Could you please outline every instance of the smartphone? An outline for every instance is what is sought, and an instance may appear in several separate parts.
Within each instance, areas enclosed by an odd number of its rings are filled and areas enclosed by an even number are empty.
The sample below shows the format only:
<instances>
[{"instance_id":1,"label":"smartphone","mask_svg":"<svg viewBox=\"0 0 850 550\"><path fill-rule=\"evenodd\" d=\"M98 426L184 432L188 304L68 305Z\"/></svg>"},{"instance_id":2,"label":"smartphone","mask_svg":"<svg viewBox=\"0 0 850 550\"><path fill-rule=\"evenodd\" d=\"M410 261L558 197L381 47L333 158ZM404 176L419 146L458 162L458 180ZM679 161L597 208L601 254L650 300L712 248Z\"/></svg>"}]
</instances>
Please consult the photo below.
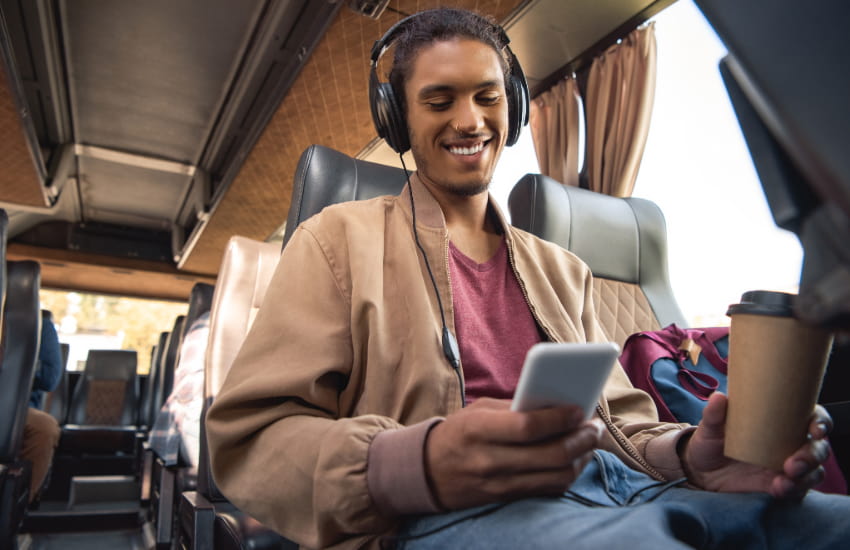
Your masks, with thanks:
<instances>
[{"instance_id":1,"label":"smartphone","mask_svg":"<svg viewBox=\"0 0 850 550\"><path fill-rule=\"evenodd\" d=\"M579 405L589 420L592 415L606 381L620 353L619 346L614 342L596 343L547 343L535 344L527 353L512 403L511 409L515 411L524 411L566 404Z\"/></svg>"}]
</instances>

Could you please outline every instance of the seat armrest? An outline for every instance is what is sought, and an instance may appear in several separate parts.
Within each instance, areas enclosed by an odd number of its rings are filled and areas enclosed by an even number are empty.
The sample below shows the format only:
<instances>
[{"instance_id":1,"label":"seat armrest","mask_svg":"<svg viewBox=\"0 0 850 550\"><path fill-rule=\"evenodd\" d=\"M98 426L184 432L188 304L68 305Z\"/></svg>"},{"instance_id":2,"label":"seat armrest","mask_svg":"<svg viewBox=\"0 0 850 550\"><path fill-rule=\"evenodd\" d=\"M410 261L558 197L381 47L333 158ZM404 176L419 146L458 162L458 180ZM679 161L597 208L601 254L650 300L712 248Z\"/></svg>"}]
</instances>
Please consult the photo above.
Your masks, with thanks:
<instances>
[{"instance_id":1,"label":"seat armrest","mask_svg":"<svg viewBox=\"0 0 850 550\"><path fill-rule=\"evenodd\" d=\"M178 546L186 541L188 547L193 549L208 548L214 548L214 538L213 529L215 517L215 506L200 493L195 490L182 493L179 505L179 535Z\"/></svg>"}]
</instances>

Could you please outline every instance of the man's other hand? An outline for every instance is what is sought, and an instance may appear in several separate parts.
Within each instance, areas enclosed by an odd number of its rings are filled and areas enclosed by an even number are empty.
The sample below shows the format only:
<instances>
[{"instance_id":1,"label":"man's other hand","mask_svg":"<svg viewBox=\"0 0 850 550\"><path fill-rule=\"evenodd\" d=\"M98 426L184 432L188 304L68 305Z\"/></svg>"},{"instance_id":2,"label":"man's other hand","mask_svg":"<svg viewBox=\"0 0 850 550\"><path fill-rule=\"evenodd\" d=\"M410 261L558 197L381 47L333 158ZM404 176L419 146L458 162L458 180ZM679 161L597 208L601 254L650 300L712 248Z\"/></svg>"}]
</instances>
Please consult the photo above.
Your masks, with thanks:
<instances>
[{"instance_id":1,"label":"man's other hand","mask_svg":"<svg viewBox=\"0 0 850 550\"><path fill-rule=\"evenodd\" d=\"M830 448L824 438L832 427L832 420L824 408L818 405L810 418L809 438L799 449L784 461L782 471L778 472L725 457L723 453L725 421L728 401L725 395L716 392L710 398L703 412L702 420L681 455L685 470L691 482L707 490L723 492L747 492L756 491L769 493L777 498L800 498L823 479L824 473L823 464L829 456Z\"/></svg>"}]
</instances>

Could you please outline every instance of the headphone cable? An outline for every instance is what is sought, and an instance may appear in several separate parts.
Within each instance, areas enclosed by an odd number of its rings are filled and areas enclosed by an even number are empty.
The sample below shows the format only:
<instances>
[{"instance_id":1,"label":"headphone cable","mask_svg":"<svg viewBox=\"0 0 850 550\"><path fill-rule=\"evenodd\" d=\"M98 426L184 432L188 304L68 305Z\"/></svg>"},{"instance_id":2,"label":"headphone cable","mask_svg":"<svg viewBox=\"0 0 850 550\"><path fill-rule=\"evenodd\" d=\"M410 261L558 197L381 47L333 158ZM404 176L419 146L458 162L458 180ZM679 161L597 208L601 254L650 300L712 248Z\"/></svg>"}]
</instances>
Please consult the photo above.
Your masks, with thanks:
<instances>
[{"instance_id":1,"label":"headphone cable","mask_svg":"<svg viewBox=\"0 0 850 550\"><path fill-rule=\"evenodd\" d=\"M442 346L444 355L454 369L460 383L462 405L466 405L464 384L460 369L459 350L457 341L453 334L448 329L442 302L431 266L426 253L419 239L417 228L415 205L413 195L413 191L410 180L410 173L406 167L401 153L399 156L401 161L402 167L405 173L410 199L414 240L424 260L426 268L436 296L438 303L442 328Z\"/></svg>"}]
</instances>

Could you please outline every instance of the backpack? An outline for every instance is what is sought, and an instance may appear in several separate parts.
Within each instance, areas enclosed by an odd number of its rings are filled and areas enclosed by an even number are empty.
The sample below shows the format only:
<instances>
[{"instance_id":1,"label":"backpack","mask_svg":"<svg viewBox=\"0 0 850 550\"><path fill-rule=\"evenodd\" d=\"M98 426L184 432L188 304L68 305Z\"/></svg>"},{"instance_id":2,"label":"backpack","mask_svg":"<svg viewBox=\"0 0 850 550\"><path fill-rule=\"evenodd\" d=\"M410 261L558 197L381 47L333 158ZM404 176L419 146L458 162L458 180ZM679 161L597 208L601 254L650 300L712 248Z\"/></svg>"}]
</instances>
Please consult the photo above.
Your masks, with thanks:
<instances>
[{"instance_id":1,"label":"backpack","mask_svg":"<svg viewBox=\"0 0 850 550\"><path fill-rule=\"evenodd\" d=\"M655 402L660 421L681 422L697 425L710 395L716 391L726 394L729 327L719 327L684 329L672 324L663 329L632 334L623 345L620 362L633 386L647 392ZM832 452L824 465L826 476L816 489L823 492L847 494L847 483Z\"/></svg>"},{"instance_id":2,"label":"backpack","mask_svg":"<svg viewBox=\"0 0 850 550\"><path fill-rule=\"evenodd\" d=\"M715 391L726 393L728 344L729 327L717 327L694 329L682 329L672 324L661 330L634 333L626 340L619 360L634 386L647 392L655 401L660 420L668 422L684 422L696 425L702 416L702 411L710 395Z\"/></svg>"}]
</instances>

